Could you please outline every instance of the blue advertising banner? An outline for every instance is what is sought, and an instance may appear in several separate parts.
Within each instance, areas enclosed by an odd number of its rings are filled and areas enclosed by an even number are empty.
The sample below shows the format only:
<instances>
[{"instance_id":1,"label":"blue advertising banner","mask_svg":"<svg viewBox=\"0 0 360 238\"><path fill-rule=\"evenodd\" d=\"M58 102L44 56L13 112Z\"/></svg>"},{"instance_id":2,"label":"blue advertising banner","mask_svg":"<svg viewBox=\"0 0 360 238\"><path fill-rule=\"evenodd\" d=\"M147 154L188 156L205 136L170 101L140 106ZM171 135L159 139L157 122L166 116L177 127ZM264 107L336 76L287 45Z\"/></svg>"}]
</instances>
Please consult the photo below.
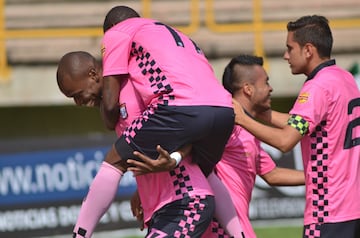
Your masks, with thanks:
<instances>
[{"instance_id":1,"label":"blue advertising banner","mask_svg":"<svg viewBox=\"0 0 360 238\"><path fill-rule=\"evenodd\" d=\"M76 148L57 150L0 154L0 237L38 237L46 235L66 234L70 236L80 208L81 202L87 193L88 189L106 154L108 147L95 147L85 148ZM116 199L98 226L98 230L102 230L138 227L136 220L132 217L129 200L136 188L136 181L131 173L126 173L120 183Z\"/></svg>"},{"instance_id":2,"label":"blue advertising banner","mask_svg":"<svg viewBox=\"0 0 360 238\"><path fill-rule=\"evenodd\" d=\"M108 148L106 147L90 148L39 152L12 154L0 155L0 194L2 198L0 201L0 207L5 206L10 206L22 204L33 204L47 202L53 202L71 200L80 200L85 196L89 186L101 164ZM120 188L117 195L131 195L136 188L136 181L131 177L128 179L124 179L120 184Z\"/></svg>"}]
</instances>

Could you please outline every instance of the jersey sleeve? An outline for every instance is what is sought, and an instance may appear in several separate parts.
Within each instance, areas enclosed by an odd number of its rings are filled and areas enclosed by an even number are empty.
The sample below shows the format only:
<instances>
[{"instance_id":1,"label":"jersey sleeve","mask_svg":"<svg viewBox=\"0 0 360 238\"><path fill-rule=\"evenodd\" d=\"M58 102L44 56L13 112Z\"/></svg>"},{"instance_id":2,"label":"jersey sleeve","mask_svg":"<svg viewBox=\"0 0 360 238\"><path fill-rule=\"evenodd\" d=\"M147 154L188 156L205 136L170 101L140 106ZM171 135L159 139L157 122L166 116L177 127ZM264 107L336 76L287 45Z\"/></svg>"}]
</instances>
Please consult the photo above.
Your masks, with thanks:
<instances>
[{"instance_id":1,"label":"jersey sleeve","mask_svg":"<svg viewBox=\"0 0 360 238\"><path fill-rule=\"evenodd\" d=\"M117 75L124 74L128 74L128 62L130 57L131 45L131 37L127 34L120 31L110 30L104 34L102 42L102 47L103 69L103 76Z\"/></svg>"},{"instance_id":2,"label":"jersey sleeve","mask_svg":"<svg viewBox=\"0 0 360 238\"><path fill-rule=\"evenodd\" d=\"M298 130L303 135L308 133L312 133L317 125L325 118L328 109L327 107L328 103L327 102L326 93L324 89L318 85L309 81L304 85L299 94L293 107L290 112L290 116L288 124Z\"/></svg>"},{"instance_id":3,"label":"jersey sleeve","mask_svg":"<svg viewBox=\"0 0 360 238\"><path fill-rule=\"evenodd\" d=\"M259 152L256 165L257 173L259 175L263 175L273 170L276 166L275 162L272 159L268 153L259 145Z\"/></svg>"}]
</instances>

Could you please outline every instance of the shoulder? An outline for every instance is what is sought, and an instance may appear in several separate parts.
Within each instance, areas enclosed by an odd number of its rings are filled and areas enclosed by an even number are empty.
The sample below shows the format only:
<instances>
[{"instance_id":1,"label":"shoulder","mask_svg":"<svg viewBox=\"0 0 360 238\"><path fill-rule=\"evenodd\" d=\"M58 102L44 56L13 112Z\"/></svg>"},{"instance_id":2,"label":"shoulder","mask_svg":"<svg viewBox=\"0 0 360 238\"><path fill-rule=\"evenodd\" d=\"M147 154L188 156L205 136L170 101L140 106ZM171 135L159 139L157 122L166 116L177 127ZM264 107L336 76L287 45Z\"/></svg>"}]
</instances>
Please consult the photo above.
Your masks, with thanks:
<instances>
[{"instance_id":1,"label":"shoulder","mask_svg":"<svg viewBox=\"0 0 360 238\"><path fill-rule=\"evenodd\" d=\"M145 18L129 18L117 24L108 30L105 34L105 35L109 32L127 32L131 34L132 33L136 32L138 29L147 24L153 24L154 22L154 20Z\"/></svg>"}]
</instances>

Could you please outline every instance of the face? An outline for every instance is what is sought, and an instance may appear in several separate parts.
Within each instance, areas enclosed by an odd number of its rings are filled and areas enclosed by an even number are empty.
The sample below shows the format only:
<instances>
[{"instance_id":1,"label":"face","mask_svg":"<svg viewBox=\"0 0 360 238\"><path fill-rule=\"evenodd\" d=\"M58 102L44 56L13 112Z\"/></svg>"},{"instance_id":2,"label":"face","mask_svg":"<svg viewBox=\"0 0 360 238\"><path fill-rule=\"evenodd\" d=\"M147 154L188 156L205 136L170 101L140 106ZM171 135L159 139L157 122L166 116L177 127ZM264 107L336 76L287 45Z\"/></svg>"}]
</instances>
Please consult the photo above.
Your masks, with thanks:
<instances>
[{"instance_id":1,"label":"face","mask_svg":"<svg viewBox=\"0 0 360 238\"><path fill-rule=\"evenodd\" d=\"M97 80L89 75L87 76L80 76L76 79L70 79L70 77L64 80L61 86L61 91L68 97L73 98L76 105L82 106L86 106L90 107L99 106L101 101L101 80Z\"/></svg>"},{"instance_id":2,"label":"face","mask_svg":"<svg viewBox=\"0 0 360 238\"><path fill-rule=\"evenodd\" d=\"M286 43L287 49L284 54L283 58L288 61L292 74L302 74L306 72L307 65L307 61L305 52L305 48L300 46L295 40L294 42L294 32L288 32Z\"/></svg>"},{"instance_id":3,"label":"face","mask_svg":"<svg viewBox=\"0 0 360 238\"><path fill-rule=\"evenodd\" d=\"M253 86L253 93L251 96L251 102L253 106L253 109L258 113L264 112L265 111L271 108L271 93L273 89L270 85L268 76L266 72L262 66L258 65L254 66L254 77L256 80Z\"/></svg>"}]
</instances>

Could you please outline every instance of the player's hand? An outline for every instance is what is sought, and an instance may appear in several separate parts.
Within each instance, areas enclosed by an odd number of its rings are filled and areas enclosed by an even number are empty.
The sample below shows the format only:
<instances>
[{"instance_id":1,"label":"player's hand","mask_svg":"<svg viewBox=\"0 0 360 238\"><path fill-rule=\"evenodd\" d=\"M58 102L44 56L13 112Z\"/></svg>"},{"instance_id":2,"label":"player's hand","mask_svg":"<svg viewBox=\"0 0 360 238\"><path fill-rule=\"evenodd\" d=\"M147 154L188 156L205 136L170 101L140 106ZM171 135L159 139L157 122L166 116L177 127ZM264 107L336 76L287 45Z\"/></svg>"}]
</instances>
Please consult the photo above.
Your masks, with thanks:
<instances>
[{"instance_id":1,"label":"player's hand","mask_svg":"<svg viewBox=\"0 0 360 238\"><path fill-rule=\"evenodd\" d=\"M240 104L239 102L234 99L232 99L233 106L235 115L235 124L240 125L242 125L242 121L245 116L246 116L243 108Z\"/></svg>"},{"instance_id":2,"label":"player's hand","mask_svg":"<svg viewBox=\"0 0 360 238\"><path fill-rule=\"evenodd\" d=\"M131 204L131 210L134 217L136 217L137 221L139 221L141 225L140 224L140 228L141 232L144 228L143 212L143 208L142 208L140 199L137 189L131 198L130 202Z\"/></svg>"},{"instance_id":3,"label":"player's hand","mask_svg":"<svg viewBox=\"0 0 360 238\"><path fill-rule=\"evenodd\" d=\"M159 145L156 148L159 153L158 159L154 160L147 156L137 151L134 152L134 155L138 157L141 161L134 160L132 159L128 159L127 161L130 166L127 170L133 172L135 176L149 173L158 172L168 171L173 170L176 166L176 161L170 157L170 154Z\"/></svg>"}]
</instances>

